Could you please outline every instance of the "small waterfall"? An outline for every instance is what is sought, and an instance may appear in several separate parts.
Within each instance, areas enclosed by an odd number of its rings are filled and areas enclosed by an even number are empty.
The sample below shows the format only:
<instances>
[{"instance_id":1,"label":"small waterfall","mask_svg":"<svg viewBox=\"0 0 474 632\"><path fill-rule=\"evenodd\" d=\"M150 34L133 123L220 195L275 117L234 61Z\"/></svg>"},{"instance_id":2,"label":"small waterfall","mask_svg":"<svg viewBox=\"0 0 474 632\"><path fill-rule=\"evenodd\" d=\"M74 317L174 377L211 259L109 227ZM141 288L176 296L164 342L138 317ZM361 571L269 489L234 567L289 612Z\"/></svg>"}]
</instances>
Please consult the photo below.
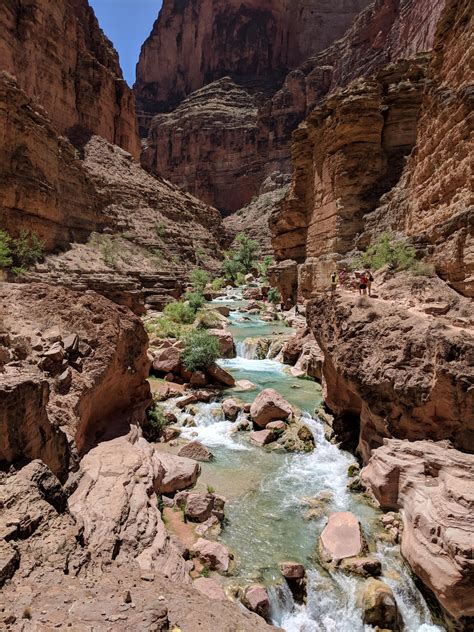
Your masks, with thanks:
<instances>
[{"instance_id":1,"label":"small waterfall","mask_svg":"<svg viewBox=\"0 0 474 632\"><path fill-rule=\"evenodd\" d=\"M267 589L270 603L270 618L275 625L280 626L282 621L288 613L293 611L295 607L293 596L286 581L281 583L272 585Z\"/></svg>"}]
</instances>

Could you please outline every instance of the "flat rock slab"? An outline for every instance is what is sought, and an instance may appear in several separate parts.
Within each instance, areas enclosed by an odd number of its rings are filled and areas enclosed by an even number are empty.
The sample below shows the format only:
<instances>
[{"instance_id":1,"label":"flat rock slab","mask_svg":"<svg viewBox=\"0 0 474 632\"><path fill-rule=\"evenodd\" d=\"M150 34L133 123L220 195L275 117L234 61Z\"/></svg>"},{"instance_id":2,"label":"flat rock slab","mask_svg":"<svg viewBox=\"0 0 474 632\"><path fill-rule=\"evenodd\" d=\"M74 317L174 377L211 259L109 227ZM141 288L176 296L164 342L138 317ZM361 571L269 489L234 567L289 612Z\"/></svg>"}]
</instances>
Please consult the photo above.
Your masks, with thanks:
<instances>
[{"instance_id":1,"label":"flat rock slab","mask_svg":"<svg viewBox=\"0 0 474 632\"><path fill-rule=\"evenodd\" d=\"M350 557L358 556L362 552L363 544L360 528L360 524L356 516L349 512L338 512L331 515L326 526L321 534L320 539L321 552L326 560L335 561Z\"/></svg>"},{"instance_id":2,"label":"flat rock slab","mask_svg":"<svg viewBox=\"0 0 474 632\"><path fill-rule=\"evenodd\" d=\"M194 586L197 590L211 599L220 600L226 600L227 598L225 593L222 587L218 583L211 579L203 577L198 577L194 582Z\"/></svg>"},{"instance_id":3,"label":"flat rock slab","mask_svg":"<svg viewBox=\"0 0 474 632\"><path fill-rule=\"evenodd\" d=\"M259 431L251 432L250 437L251 441L259 446L263 446L268 444L275 440L275 435L272 430L263 430Z\"/></svg>"}]
</instances>

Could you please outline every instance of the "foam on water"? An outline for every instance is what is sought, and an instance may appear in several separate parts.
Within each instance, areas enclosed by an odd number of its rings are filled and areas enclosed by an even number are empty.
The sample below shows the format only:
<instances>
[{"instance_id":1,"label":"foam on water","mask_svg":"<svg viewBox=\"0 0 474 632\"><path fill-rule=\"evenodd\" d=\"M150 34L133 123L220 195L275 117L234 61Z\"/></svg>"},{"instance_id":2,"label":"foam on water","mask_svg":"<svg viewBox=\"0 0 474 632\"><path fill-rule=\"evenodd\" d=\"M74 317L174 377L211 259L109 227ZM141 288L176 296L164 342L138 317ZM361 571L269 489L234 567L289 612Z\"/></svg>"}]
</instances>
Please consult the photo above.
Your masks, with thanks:
<instances>
[{"instance_id":1,"label":"foam on water","mask_svg":"<svg viewBox=\"0 0 474 632\"><path fill-rule=\"evenodd\" d=\"M209 404L197 404L198 411L194 417L196 423L196 427L183 427L180 434L185 438L191 440L198 440L209 447L224 447L231 450L241 451L245 451L251 448L235 441L232 431L234 424L224 419L221 407L213 403Z\"/></svg>"},{"instance_id":2,"label":"foam on water","mask_svg":"<svg viewBox=\"0 0 474 632\"><path fill-rule=\"evenodd\" d=\"M283 368L282 364L274 360L269 360L267 359L263 360L249 359L241 357L237 357L233 359L219 360L218 363L221 367L229 371L269 372L273 372L277 374L283 374Z\"/></svg>"}]
</instances>

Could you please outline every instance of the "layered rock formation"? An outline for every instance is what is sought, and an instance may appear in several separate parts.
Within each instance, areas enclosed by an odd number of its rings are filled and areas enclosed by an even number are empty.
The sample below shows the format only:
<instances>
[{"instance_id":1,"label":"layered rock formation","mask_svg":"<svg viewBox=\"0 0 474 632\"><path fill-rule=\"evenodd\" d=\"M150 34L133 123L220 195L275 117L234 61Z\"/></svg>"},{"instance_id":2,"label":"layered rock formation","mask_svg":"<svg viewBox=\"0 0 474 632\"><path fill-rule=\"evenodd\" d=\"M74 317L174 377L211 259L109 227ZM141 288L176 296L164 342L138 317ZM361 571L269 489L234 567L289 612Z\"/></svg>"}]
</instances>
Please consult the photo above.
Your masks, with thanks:
<instances>
[{"instance_id":1,"label":"layered rock formation","mask_svg":"<svg viewBox=\"0 0 474 632\"><path fill-rule=\"evenodd\" d=\"M335 297L320 295L308 305L308 322L324 355L322 374L325 401L342 427L342 434L352 433L364 460L368 460L373 450L382 445L384 438L397 438L412 441L429 438L435 441L449 439L457 449L474 452L473 383L472 356L474 349L474 340L470 326L461 327L457 318L470 311L469 301L458 297L454 291L448 292L451 316L441 320L428 315L430 305L434 306L445 285L440 282L419 293L421 301L410 307L400 304L400 296L404 295L403 286L398 284L394 296L395 300L359 299L349 292L344 292Z\"/></svg>"},{"instance_id":2,"label":"layered rock formation","mask_svg":"<svg viewBox=\"0 0 474 632\"><path fill-rule=\"evenodd\" d=\"M0 70L6 71L15 76L20 87L46 109L55 127L63 134L67 135L70 129L78 125L122 147L136 158L140 156L133 94L123 79L116 51L103 33L87 0L8 0L0 7Z\"/></svg>"},{"instance_id":3,"label":"layered rock formation","mask_svg":"<svg viewBox=\"0 0 474 632\"><path fill-rule=\"evenodd\" d=\"M435 593L443 606L451 615L468 629L474 615L473 590L472 543L474 499L472 495L472 469L474 465L474 456L465 454L453 449L448 442L433 443L428 441L408 442L391 439L385 441L383 446L375 450L369 463L362 471L362 479L384 509L402 510L403 524L401 547L403 554L415 572Z\"/></svg>"},{"instance_id":4,"label":"layered rock formation","mask_svg":"<svg viewBox=\"0 0 474 632\"><path fill-rule=\"evenodd\" d=\"M40 284L17 285L4 283L0 285L1 339L1 362L0 371L2 407L0 418L4 440L0 450L1 463L17 463L40 458L60 477L64 477L78 455L100 437L117 431L121 424L142 422L145 409L150 402L149 387L146 380L150 366L146 355L147 337L140 320L124 309L93 293L74 293L64 288Z\"/></svg>"},{"instance_id":5,"label":"layered rock formation","mask_svg":"<svg viewBox=\"0 0 474 632\"><path fill-rule=\"evenodd\" d=\"M228 1L194 0L183 3L176 0L165 0L162 9L151 34L143 46L137 70L136 92L140 111L148 115L173 109L184 97L208 83L227 75L244 84L258 88L277 84L288 70L297 66L311 54L325 48L344 33L354 17L368 3L363 0L351 0L347 2L322 2L315 0L299 0L295 3L287 0L232 0Z\"/></svg>"}]
</instances>

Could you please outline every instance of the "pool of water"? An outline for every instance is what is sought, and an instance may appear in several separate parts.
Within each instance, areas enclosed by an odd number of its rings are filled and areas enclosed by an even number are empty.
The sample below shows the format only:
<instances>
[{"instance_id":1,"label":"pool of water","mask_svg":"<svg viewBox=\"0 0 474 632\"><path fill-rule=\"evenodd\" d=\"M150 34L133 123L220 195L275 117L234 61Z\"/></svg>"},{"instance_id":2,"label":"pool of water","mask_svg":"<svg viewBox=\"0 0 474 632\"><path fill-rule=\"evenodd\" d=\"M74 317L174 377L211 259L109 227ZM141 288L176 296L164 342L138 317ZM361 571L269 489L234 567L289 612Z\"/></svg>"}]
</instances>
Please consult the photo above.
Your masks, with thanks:
<instances>
[{"instance_id":1,"label":"pool of water","mask_svg":"<svg viewBox=\"0 0 474 632\"><path fill-rule=\"evenodd\" d=\"M347 492L347 468L355 461L353 456L340 450L325 440L322 423L313 416L321 401L321 387L314 382L295 378L287 374L283 365L273 360L252 360L239 357L219 362L238 379L251 380L258 390L237 394L245 401L253 401L259 389L273 387L303 412L316 440L316 449L310 454L288 454L255 447L249 443L246 433L235 433L233 424L224 420L219 404L201 404L195 419L198 427L185 429L183 435L199 439L211 449L215 457L213 462L203 464L198 489L211 485L227 498L225 524L219 539L234 552L237 562L235 574L229 581L235 583L263 582L268 586L273 622L289 632L360 632L371 629L363 624L356 598L363 580L338 571L329 573L319 566L315 552L319 536L330 512L345 510L353 512L360 520L372 554L381 560L384 571L383 580L392 586L407 632L431 632L445 629L435 625L424 599L416 587L409 570L401 558L399 548L378 544L374 534L380 527L378 519L380 513L359 496ZM279 564L288 560L303 562L308 571L308 600L305 606L296 605L287 586L281 579ZM231 327L237 342L251 336L269 336L276 329L290 330L278 324L265 323L254 317L251 323L238 323L239 314L234 312ZM315 520L306 520L304 514L309 508L307 500L317 498L322 493L326 499L323 516ZM236 395L230 388L226 395Z\"/></svg>"}]
</instances>

